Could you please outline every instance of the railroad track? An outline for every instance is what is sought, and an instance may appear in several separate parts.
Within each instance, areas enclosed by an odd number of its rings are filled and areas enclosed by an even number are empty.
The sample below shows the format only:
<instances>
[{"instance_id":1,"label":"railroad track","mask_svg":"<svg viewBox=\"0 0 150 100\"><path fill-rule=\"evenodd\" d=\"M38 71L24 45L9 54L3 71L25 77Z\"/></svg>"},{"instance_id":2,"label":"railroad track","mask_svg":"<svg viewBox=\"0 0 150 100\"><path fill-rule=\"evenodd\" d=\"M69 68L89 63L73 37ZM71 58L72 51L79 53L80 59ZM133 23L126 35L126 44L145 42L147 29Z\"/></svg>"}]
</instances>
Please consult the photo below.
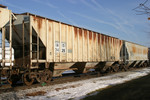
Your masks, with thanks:
<instances>
[{"instance_id":1,"label":"railroad track","mask_svg":"<svg viewBox=\"0 0 150 100\"><path fill-rule=\"evenodd\" d=\"M47 83L40 83L34 82L34 84L30 86L27 86L25 85L21 82L18 83L15 87L11 87L11 85L7 83L8 84L4 84L1 88L0 86L0 94L6 92L16 91L28 89L40 87L45 86L49 86L49 85L51 86L59 84L61 84L69 82L74 82L76 81L89 79L102 76L113 74L118 72L112 72L101 74L96 73L98 72L89 72L91 73L81 74L66 74L61 77L53 77L50 83L46 84ZM139 69L141 68L132 68L127 71L129 71ZM125 72L123 71L118 71L121 72Z\"/></svg>"}]
</instances>

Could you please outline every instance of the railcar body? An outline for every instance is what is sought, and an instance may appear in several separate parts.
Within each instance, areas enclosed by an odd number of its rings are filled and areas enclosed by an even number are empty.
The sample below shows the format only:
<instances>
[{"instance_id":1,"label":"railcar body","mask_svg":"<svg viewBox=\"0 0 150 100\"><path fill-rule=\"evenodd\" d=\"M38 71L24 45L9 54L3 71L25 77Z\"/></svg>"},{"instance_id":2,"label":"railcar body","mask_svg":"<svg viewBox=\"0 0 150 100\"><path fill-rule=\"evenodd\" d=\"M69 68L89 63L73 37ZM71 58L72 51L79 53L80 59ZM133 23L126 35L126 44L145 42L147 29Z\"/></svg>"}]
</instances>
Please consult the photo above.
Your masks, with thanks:
<instances>
[{"instance_id":1,"label":"railcar body","mask_svg":"<svg viewBox=\"0 0 150 100\"><path fill-rule=\"evenodd\" d=\"M124 66L131 66L134 61L142 65L144 63L148 60L146 54L148 52L147 47L142 46L129 42L121 40L117 38L102 34L97 32L60 22L43 17L28 13L18 14L13 15L8 9L0 8L0 18L4 20L0 23L0 27L2 34L2 46L3 58L1 62L2 64L2 69L6 68L5 67L5 45L4 40L6 39L10 44L10 50L12 53L12 47L14 50L14 56L13 67L12 64L9 68L9 74L8 76L10 80L8 81L14 81L14 78L11 76L19 77L20 80L23 75L23 80L26 85L32 84L35 78L39 82L50 82L51 76L60 76L63 71L68 70L73 70L77 73L83 73L88 71L88 69L93 68L101 72L105 72L110 70L117 71L121 68L128 68ZM12 63L11 56L9 62ZM136 53L133 48L137 49Z\"/></svg>"},{"instance_id":2,"label":"railcar body","mask_svg":"<svg viewBox=\"0 0 150 100\"><path fill-rule=\"evenodd\" d=\"M148 57L150 63L150 48L148 48Z\"/></svg>"},{"instance_id":3,"label":"railcar body","mask_svg":"<svg viewBox=\"0 0 150 100\"><path fill-rule=\"evenodd\" d=\"M148 62L148 51L149 51L147 47L134 43L127 41L123 40L123 44L121 52L121 56L120 56L123 60L123 64L124 62L126 66L125 66L126 68L140 66L138 67L143 66L148 66L144 64L148 64L145 62Z\"/></svg>"}]
</instances>

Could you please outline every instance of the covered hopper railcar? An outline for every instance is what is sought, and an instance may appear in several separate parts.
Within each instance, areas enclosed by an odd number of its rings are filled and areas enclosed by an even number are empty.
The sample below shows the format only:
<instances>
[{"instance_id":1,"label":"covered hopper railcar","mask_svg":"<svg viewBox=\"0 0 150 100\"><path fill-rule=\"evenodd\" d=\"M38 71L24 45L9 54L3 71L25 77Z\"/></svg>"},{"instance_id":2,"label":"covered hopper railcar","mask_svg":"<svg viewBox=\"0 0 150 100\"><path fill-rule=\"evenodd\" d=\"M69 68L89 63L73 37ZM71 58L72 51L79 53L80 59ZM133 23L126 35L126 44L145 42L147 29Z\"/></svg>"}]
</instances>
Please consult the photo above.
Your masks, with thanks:
<instances>
[{"instance_id":1,"label":"covered hopper railcar","mask_svg":"<svg viewBox=\"0 0 150 100\"><path fill-rule=\"evenodd\" d=\"M88 69L94 68L100 72L113 71L117 71L122 68L122 69L126 69L130 67L140 66L144 64L145 65L147 64L148 58L147 59L148 48L143 46L138 45L133 43L121 40L117 38L106 35L86 29L64 23L46 18L32 14L28 13L18 14L13 15L9 9L0 8L0 18L5 20L0 21L0 27L2 35L2 51L3 55L1 62L1 71L7 73L3 75L9 77L9 81L14 83L21 79L27 85L31 85L35 79L39 82L50 82L52 76L59 76L66 70L73 70L77 73L83 73L88 71ZM9 68L5 66L6 61L5 58L5 38L10 44L10 50L12 53L12 47L14 50L14 61ZM6 62L12 63L12 58L10 55L10 59ZM8 16L6 17L2 15Z\"/></svg>"},{"instance_id":2,"label":"covered hopper railcar","mask_svg":"<svg viewBox=\"0 0 150 100\"><path fill-rule=\"evenodd\" d=\"M123 40L123 43L120 54L121 54L120 57L120 59L123 59L122 65L124 65L124 68L127 69L133 67L142 67L146 66L144 67L148 66L149 61L148 60L148 51L149 51L147 47L134 43L127 41Z\"/></svg>"}]
</instances>

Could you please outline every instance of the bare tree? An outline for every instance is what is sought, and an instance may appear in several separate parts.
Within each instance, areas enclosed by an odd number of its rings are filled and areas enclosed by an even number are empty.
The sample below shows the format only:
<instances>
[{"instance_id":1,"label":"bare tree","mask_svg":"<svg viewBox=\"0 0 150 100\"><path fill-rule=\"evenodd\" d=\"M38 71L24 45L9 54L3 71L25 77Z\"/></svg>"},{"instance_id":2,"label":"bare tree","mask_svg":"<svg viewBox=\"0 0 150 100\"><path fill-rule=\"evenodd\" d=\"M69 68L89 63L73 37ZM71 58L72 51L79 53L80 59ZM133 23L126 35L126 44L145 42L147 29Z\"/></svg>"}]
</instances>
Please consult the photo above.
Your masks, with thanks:
<instances>
[{"instance_id":1,"label":"bare tree","mask_svg":"<svg viewBox=\"0 0 150 100\"><path fill-rule=\"evenodd\" d=\"M141 3L135 8L132 10L135 10L137 13L137 15L141 15L146 14L149 16L148 19L149 21L150 19L150 7L146 4L148 4L149 0L145 0L145 2Z\"/></svg>"}]
</instances>

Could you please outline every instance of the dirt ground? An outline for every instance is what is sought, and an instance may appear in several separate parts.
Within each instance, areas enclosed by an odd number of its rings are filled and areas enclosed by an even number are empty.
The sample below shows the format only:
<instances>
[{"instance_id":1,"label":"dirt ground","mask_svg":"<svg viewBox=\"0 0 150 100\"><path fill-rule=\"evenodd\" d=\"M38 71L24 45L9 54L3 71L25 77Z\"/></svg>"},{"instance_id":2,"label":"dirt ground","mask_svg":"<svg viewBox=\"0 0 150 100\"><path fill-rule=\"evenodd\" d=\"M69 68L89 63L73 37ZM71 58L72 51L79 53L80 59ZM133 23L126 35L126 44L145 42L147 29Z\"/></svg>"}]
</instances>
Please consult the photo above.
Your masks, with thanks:
<instances>
[{"instance_id":1,"label":"dirt ground","mask_svg":"<svg viewBox=\"0 0 150 100\"><path fill-rule=\"evenodd\" d=\"M107 89L97 91L96 94L96 95L89 96L83 99L84 100L150 100L150 74L141 78L130 81L126 83L121 84L107 88Z\"/></svg>"},{"instance_id":2,"label":"dirt ground","mask_svg":"<svg viewBox=\"0 0 150 100\"><path fill-rule=\"evenodd\" d=\"M78 76L74 75L61 77L59 78L53 78L53 81L52 79L51 83L45 85L48 86L50 85L50 86L58 84L63 84L64 83L76 81L89 79L92 78L98 77L99 76L95 73L89 73L91 74L86 74ZM18 84L17 85L17 86L13 88L9 85L11 84L4 85L1 87L0 88L0 94L5 92L9 92L22 90L29 89L33 88L42 87L42 84L38 83L36 83L30 86L23 85L22 83Z\"/></svg>"}]
</instances>

